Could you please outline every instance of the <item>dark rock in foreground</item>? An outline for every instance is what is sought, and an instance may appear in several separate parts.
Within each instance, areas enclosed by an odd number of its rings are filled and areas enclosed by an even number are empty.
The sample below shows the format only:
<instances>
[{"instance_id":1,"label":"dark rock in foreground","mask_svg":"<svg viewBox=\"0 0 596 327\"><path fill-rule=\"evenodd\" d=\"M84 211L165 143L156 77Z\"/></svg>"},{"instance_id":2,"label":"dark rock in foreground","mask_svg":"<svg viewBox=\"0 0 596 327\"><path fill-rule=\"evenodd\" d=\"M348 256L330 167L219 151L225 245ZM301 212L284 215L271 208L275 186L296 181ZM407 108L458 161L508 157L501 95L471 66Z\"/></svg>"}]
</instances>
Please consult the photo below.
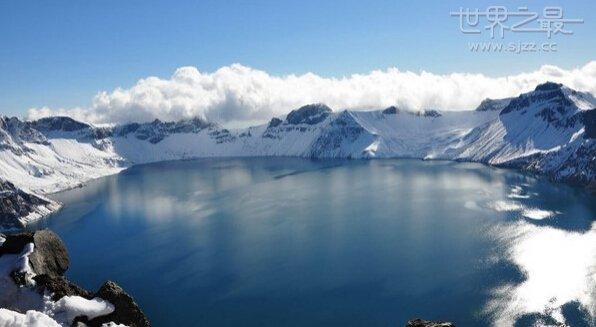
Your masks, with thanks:
<instances>
[{"instance_id":1,"label":"dark rock in foreground","mask_svg":"<svg viewBox=\"0 0 596 327\"><path fill-rule=\"evenodd\" d=\"M3 239L5 239L4 242L0 247L0 256L7 254L20 254L25 246L25 245L29 243L33 243L33 233L23 233L21 234L3 236L1 233Z\"/></svg>"},{"instance_id":2,"label":"dark rock in foreground","mask_svg":"<svg viewBox=\"0 0 596 327\"><path fill-rule=\"evenodd\" d=\"M5 240L0 249L0 256L4 254L17 254L21 253L26 244L34 243L34 250L29 256L29 263L36 276L41 276L45 275L53 278L62 276L69 266L69 260L68 253L61 239L54 233L48 230L42 230L34 233L31 232L4 236Z\"/></svg>"},{"instance_id":3,"label":"dark rock in foreground","mask_svg":"<svg viewBox=\"0 0 596 327\"><path fill-rule=\"evenodd\" d=\"M406 326L407 327L455 327L454 323L448 322L438 322L428 321L420 319L409 320Z\"/></svg>"},{"instance_id":4,"label":"dark rock in foreground","mask_svg":"<svg viewBox=\"0 0 596 327\"><path fill-rule=\"evenodd\" d=\"M79 296L87 299L100 298L111 303L115 307L112 313L89 320L86 316L76 317L72 325L83 326L100 326L105 323L113 322L117 324L122 324L132 327L151 325L132 297L125 292L122 288L112 281L108 281L94 294L70 282L64 275L69 266L69 259L67 250L62 241L56 234L48 230L43 230L30 233L24 233L4 236L0 234L4 240L0 247L0 256L7 254L20 254L28 243L34 243L33 251L29 256L29 263L34 274L35 289L41 296L46 292L52 294L52 300L57 301L65 296ZM16 285L27 287L25 275L17 270L10 273Z\"/></svg>"},{"instance_id":5,"label":"dark rock in foreground","mask_svg":"<svg viewBox=\"0 0 596 327\"><path fill-rule=\"evenodd\" d=\"M131 297L117 284L111 281L106 281L95 295L95 296L108 301L113 304L115 308L114 312L104 316L97 317L91 320L85 321L81 321L92 327L99 326L113 321L130 326L151 326L148 320L139 308L132 297Z\"/></svg>"},{"instance_id":6,"label":"dark rock in foreground","mask_svg":"<svg viewBox=\"0 0 596 327\"><path fill-rule=\"evenodd\" d=\"M29 261L37 276L38 275L46 275L50 277L60 277L65 273L69 266L69 259L67 250L64 244L56 234L48 230L41 230L33 234L34 251L29 257Z\"/></svg>"},{"instance_id":7,"label":"dark rock in foreground","mask_svg":"<svg viewBox=\"0 0 596 327\"><path fill-rule=\"evenodd\" d=\"M65 296L78 296L89 299L93 297L92 293L67 280L64 276L55 277L51 277L47 275L39 275L34 277L36 284L40 286L39 289L40 291L47 290L53 295L51 297L53 301L57 301Z\"/></svg>"}]
</instances>

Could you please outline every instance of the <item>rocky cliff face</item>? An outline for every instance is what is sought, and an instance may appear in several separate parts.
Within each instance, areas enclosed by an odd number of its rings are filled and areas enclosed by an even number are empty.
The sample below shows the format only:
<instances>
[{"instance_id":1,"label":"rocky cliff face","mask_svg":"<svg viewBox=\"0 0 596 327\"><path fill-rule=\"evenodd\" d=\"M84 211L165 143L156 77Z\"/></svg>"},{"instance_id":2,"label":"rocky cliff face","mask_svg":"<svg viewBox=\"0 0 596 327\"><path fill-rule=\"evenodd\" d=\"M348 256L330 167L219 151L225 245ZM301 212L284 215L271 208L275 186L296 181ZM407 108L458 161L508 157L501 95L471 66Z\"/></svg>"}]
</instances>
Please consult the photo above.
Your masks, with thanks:
<instances>
[{"instance_id":1,"label":"rocky cliff face","mask_svg":"<svg viewBox=\"0 0 596 327\"><path fill-rule=\"evenodd\" d=\"M39 131L43 133L52 132L72 132L84 130L88 130L92 128L90 125L83 123L77 121L69 117L63 117L57 116L55 117L49 117L40 119L29 123L32 128Z\"/></svg>"},{"instance_id":2,"label":"rocky cliff face","mask_svg":"<svg viewBox=\"0 0 596 327\"><path fill-rule=\"evenodd\" d=\"M11 235L0 235L0 274L0 307L5 308L0 314L0 318L9 318L16 323L22 319L31 319L36 316L36 321L44 321L43 326L102 326L109 323L122 324L129 326L150 326L149 321L130 295L114 282L108 281L95 293L86 290L69 281L64 275L70 264L66 247L56 234L48 230ZM47 293L50 299L43 299Z\"/></svg>"},{"instance_id":3,"label":"rocky cliff face","mask_svg":"<svg viewBox=\"0 0 596 327\"><path fill-rule=\"evenodd\" d=\"M584 112L583 117L583 124L585 125L585 129L586 137L592 139L596 139L596 108L594 109L588 110Z\"/></svg>"},{"instance_id":4,"label":"rocky cliff face","mask_svg":"<svg viewBox=\"0 0 596 327\"><path fill-rule=\"evenodd\" d=\"M7 181L0 181L0 229L18 229L23 227L30 221L35 220L48 214L53 211L57 210L61 205L53 201L24 191L18 188L13 184Z\"/></svg>"},{"instance_id":5,"label":"rocky cliff face","mask_svg":"<svg viewBox=\"0 0 596 327\"><path fill-rule=\"evenodd\" d=\"M465 137L461 152L453 155L459 159L477 161L493 165L520 169L547 176L553 180L567 182L582 186L593 187L596 181L595 146L591 133L592 127L591 110L596 103L594 97L590 94L578 92L556 83L546 83L536 87L534 91L523 94L510 100L495 120L476 128Z\"/></svg>"},{"instance_id":6,"label":"rocky cliff face","mask_svg":"<svg viewBox=\"0 0 596 327\"><path fill-rule=\"evenodd\" d=\"M481 103L475 110L480 112L485 111L499 111L499 112L505 108L509 103L511 100L511 98L501 99L492 99L488 98L484 100Z\"/></svg>"},{"instance_id":7,"label":"rocky cliff face","mask_svg":"<svg viewBox=\"0 0 596 327\"><path fill-rule=\"evenodd\" d=\"M296 125L301 124L305 124L312 125L317 124L321 122L327 118L333 111L327 106L323 104L313 104L311 105L307 105L300 108L292 111L287 115L286 120L288 124Z\"/></svg>"},{"instance_id":8,"label":"rocky cliff face","mask_svg":"<svg viewBox=\"0 0 596 327\"><path fill-rule=\"evenodd\" d=\"M111 136L113 135L121 137L125 137L132 135L140 140L146 140L151 143L155 144L161 141L168 136L172 134L191 133L198 133L207 128L216 128L217 125L209 123L199 118L188 120L177 122L163 122L159 120L154 120L153 122L141 124L137 123L133 123L120 126L107 130L106 135Z\"/></svg>"}]
</instances>

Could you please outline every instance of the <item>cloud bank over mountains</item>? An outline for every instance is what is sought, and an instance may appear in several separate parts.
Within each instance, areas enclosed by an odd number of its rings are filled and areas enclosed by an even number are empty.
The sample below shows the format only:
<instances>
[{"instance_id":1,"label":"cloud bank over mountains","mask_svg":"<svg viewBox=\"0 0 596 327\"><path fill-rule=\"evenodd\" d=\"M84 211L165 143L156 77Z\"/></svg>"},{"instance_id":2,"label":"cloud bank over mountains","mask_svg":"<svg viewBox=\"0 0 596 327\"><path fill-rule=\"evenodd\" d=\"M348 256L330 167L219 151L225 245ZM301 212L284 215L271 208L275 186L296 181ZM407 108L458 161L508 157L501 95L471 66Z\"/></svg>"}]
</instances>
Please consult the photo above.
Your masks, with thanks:
<instances>
[{"instance_id":1,"label":"cloud bank over mountains","mask_svg":"<svg viewBox=\"0 0 596 327\"><path fill-rule=\"evenodd\" d=\"M275 76L263 71L237 64L223 67L212 73L200 72L196 67L181 67L168 79L153 77L141 79L132 87L99 92L94 98L90 107L58 109L45 107L29 109L28 120L54 115L67 115L79 120L98 124L105 123L144 122L156 119L171 121L199 117L222 123L265 121L274 116L282 117L291 110L306 104L320 102L325 103L335 110L347 109L360 110L384 108L393 105L412 110L429 109L452 110L472 110L485 98L501 98L514 96L533 89L537 84L549 81L562 83L574 89L596 94L596 61L591 61L582 67L567 70L554 66L546 65L533 72L494 78L480 74L458 73L439 75L423 71L418 73L391 68L340 78L325 78L312 73L300 75Z\"/></svg>"}]
</instances>

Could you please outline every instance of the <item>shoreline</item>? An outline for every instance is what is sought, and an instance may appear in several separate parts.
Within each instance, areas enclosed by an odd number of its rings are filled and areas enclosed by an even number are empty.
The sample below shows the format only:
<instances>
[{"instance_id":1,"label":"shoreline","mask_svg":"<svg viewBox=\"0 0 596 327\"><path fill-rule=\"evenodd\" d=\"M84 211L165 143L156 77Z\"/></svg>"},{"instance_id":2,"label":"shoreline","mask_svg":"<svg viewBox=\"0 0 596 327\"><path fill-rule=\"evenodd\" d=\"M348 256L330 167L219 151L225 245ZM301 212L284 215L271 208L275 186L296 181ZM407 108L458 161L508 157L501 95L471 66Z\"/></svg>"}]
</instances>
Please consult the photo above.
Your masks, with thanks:
<instances>
[{"instance_id":1,"label":"shoreline","mask_svg":"<svg viewBox=\"0 0 596 327\"><path fill-rule=\"evenodd\" d=\"M410 160L434 162L463 163L471 163L481 165L487 168L501 169L510 170L536 178L546 180L554 184L559 184L568 186L591 194L596 195L596 186L579 184L567 180L561 181L555 179L548 175L522 169L509 165L492 165L484 162L463 160L454 160L438 158L395 157L383 157L341 158L319 158L295 156L213 156L209 157L205 157L187 158L149 162L145 163L133 164L116 172L92 178L78 182L76 186L70 186L54 192L39 195L35 193L30 194L44 198L49 198L50 201L57 205L46 213L28 221L23 227L10 229L6 229L0 228L0 232L9 233L16 233L25 229L30 225L44 219L49 219L63 208L63 204L55 200L51 199L51 195L74 190L83 187L96 180L103 178L120 174L134 167L161 163L213 159L219 159L223 160L232 159L256 159L279 158L292 158L310 160L317 160L321 161L328 160L356 161L360 160L364 161L377 160Z\"/></svg>"}]
</instances>

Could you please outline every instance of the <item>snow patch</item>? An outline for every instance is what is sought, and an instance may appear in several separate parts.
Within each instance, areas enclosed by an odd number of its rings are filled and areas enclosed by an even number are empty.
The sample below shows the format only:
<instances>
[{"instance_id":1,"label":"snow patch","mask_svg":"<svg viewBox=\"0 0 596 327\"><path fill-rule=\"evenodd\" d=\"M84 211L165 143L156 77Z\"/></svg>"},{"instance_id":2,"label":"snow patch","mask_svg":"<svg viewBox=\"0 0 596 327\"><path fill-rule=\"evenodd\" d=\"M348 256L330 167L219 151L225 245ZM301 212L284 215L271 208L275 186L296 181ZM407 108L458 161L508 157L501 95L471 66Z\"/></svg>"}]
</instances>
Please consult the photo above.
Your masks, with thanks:
<instances>
[{"instance_id":1,"label":"snow patch","mask_svg":"<svg viewBox=\"0 0 596 327\"><path fill-rule=\"evenodd\" d=\"M524 209L522 212L522 216L529 219L536 220L541 220L552 217L553 216L557 214L557 212L553 211L544 210L535 208L527 208L529 209Z\"/></svg>"},{"instance_id":2,"label":"snow patch","mask_svg":"<svg viewBox=\"0 0 596 327\"><path fill-rule=\"evenodd\" d=\"M471 210L479 210L481 209L479 205L474 201L469 200L465 202L464 205L465 208Z\"/></svg>"},{"instance_id":3,"label":"snow patch","mask_svg":"<svg viewBox=\"0 0 596 327\"><path fill-rule=\"evenodd\" d=\"M520 203L511 201L505 201L499 200L501 201L495 201L488 204L488 207L496 211L503 212L518 211L523 209L523 207Z\"/></svg>"},{"instance_id":4,"label":"snow patch","mask_svg":"<svg viewBox=\"0 0 596 327\"><path fill-rule=\"evenodd\" d=\"M519 199L526 199L530 198L530 195L525 193L522 187L520 186L514 186L510 191L510 192L507 196L508 198Z\"/></svg>"},{"instance_id":5,"label":"snow patch","mask_svg":"<svg viewBox=\"0 0 596 327\"><path fill-rule=\"evenodd\" d=\"M51 300L49 294L41 295L34 290L35 282L33 278L35 274L29 262L29 256L34 250L34 243L27 243L20 254L5 254L0 256L0 307L4 308L0 313L0 327L9 326L71 326L75 317L84 315L91 319L114 312L114 306L107 301L97 298L90 300L77 296L66 296L55 302ZM20 286L15 283L10 274L15 271L25 274L26 286Z\"/></svg>"},{"instance_id":6,"label":"snow patch","mask_svg":"<svg viewBox=\"0 0 596 327\"><path fill-rule=\"evenodd\" d=\"M61 327L58 323L44 313L32 310L28 311L24 314L2 308L0 308L0 327L21 327L25 326L38 327Z\"/></svg>"},{"instance_id":7,"label":"snow patch","mask_svg":"<svg viewBox=\"0 0 596 327\"><path fill-rule=\"evenodd\" d=\"M54 319L66 325L70 325L75 318L82 315L86 316L90 319L112 313L114 310L114 306L109 302L99 298L95 298L90 300L77 296L66 296L53 303L48 303L47 311L45 311L55 318Z\"/></svg>"},{"instance_id":8,"label":"snow patch","mask_svg":"<svg viewBox=\"0 0 596 327\"><path fill-rule=\"evenodd\" d=\"M34 286L36 282L32 279L35 275L29 263L29 255L33 252L34 248L34 243L27 243L24 247L21 253L17 255L5 254L0 257L0 276L5 276L6 278L10 278L9 275L11 272L16 271L25 274L26 281L28 286ZM1 285L0 288L1 293L6 291Z\"/></svg>"}]
</instances>

